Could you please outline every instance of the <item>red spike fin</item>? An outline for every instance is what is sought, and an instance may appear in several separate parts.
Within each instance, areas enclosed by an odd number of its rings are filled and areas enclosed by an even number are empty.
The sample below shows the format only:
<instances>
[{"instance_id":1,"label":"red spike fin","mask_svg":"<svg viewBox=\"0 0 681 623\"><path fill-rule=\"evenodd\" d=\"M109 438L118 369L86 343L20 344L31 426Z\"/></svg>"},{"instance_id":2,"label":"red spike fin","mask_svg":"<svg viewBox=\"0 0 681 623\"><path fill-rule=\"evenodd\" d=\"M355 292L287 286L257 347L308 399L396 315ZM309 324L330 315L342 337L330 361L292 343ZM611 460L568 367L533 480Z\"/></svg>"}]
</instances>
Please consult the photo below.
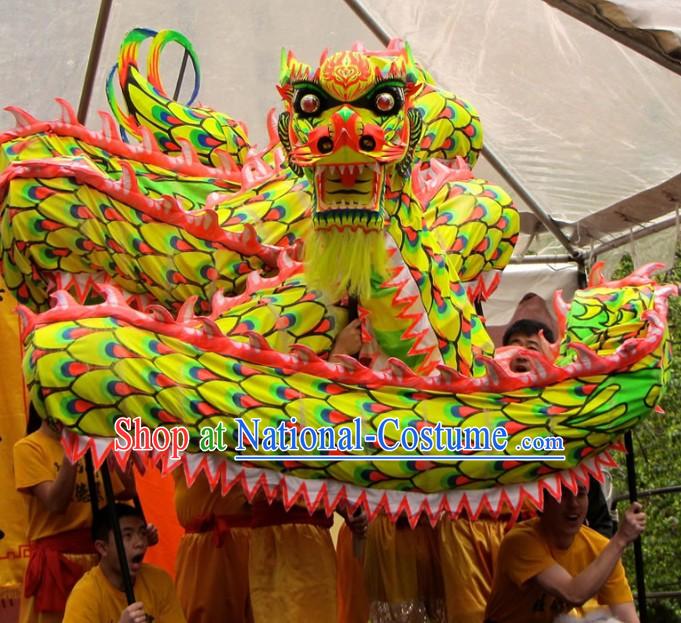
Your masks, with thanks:
<instances>
[{"instance_id":1,"label":"red spike fin","mask_svg":"<svg viewBox=\"0 0 681 623\"><path fill-rule=\"evenodd\" d=\"M8 106L3 109L9 112L14 116L18 128L24 128L29 127L40 122L26 111L19 107L13 106Z\"/></svg>"},{"instance_id":2,"label":"red spike fin","mask_svg":"<svg viewBox=\"0 0 681 623\"><path fill-rule=\"evenodd\" d=\"M73 125L81 125L77 117L77 115L71 104L66 100L60 97L55 98L55 100L59 104L61 111L61 118L62 122Z\"/></svg>"},{"instance_id":3,"label":"red spike fin","mask_svg":"<svg viewBox=\"0 0 681 623\"><path fill-rule=\"evenodd\" d=\"M180 308L177 315L177 321L181 323L190 323L196 319L194 312L195 306L199 296L194 295L187 298Z\"/></svg>"},{"instance_id":4,"label":"red spike fin","mask_svg":"<svg viewBox=\"0 0 681 623\"><path fill-rule=\"evenodd\" d=\"M111 283L95 283L94 286L97 290L103 294L108 305L112 305L124 307L129 307L126 298L120 290Z\"/></svg>"},{"instance_id":5,"label":"red spike fin","mask_svg":"<svg viewBox=\"0 0 681 623\"><path fill-rule=\"evenodd\" d=\"M301 363L308 364L317 361L322 361L313 350L306 346L302 344L292 344L290 348L291 354L295 356Z\"/></svg>"},{"instance_id":6,"label":"red spike fin","mask_svg":"<svg viewBox=\"0 0 681 623\"><path fill-rule=\"evenodd\" d=\"M158 144L153 134L147 127L143 126L139 126L139 130L141 138L142 146L143 150L147 153L154 153L160 151Z\"/></svg>"},{"instance_id":7,"label":"red spike fin","mask_svg":"<svg viewBox=\"0 0 681 623\"><path fill-rule=\"evenodd\" d=\"M226 173L233 173L239 171L239 168L230 153L223 149L217 148L213 152L217 157L220 164L219 168Z\"/></svg>"},{"instance_id":8,"label":"red spike fin","mask_svg":"<svg viewBox=\"0 0 681 623\"><path fill-rule=\"evenodd\" d=\"M139 193L139 188L134 170L129 162L125 160L120 160L121 170L120 184L123 191L127 193L131 192L135 193Z\"/></svg>"},{"instance_id":9,"label":"red spike fin","mask_svg":"<svg viewBox=\"0 0 681 623\"><path fill-rule=\"evenodd\" d=\"M108 113L104 111L97 111L102 121L102 135L109 141L122 141L122 139L118 126L112 116Z\"/></svg>"},{"instance_id":10,"label":"red spike fin","mask_svg":"<svg viewBox=\"0 0 681 623\"><path fill-rule=\"evenodd\" d=\"M262 351L267 351L272 350L272 348L267 341L261 334L252 331L248 331L244 333L248 338L250 346L255 350Z\"/></svg>"},{"instance_id":11,"label":"red spike fin","mask_svg":"<svg viewBox=\"0 0 681 623\"><path fill-rule=\"evenodd\" d=\"M62 309L72 307L78 307L79 305L71 295L65 290L59 290L51 294L51 298L55 301L55 305L53 307Z\"/></svg>"},{"instance_id":12,"label":"red spike fin","mask_svg":"<svg viewBox=\"0 0 681 623\"><path fill-rule=\"evenodd\" d=\"M603 273L603 269L606 264L602 261L597 261L593 266L589 274L588 279L588 283L589 287L597 287L605 283L605 279Z\"/></svg>"},{"instance_id":13,"label":"red spike fin","mask_svg":"<svg viewBox=\"0 0 681 623\"><path fill-rule=\"evenodd\" d=\"M411 378L418 378L418 375L406 364L402 361L394 357L390 357L387 362L388 368L390 375L400 382L403 382Z\"/></svg>"},{"instance_id":14,"label":"red spike fin","mask_svg":"<svg viewBox=\"0 0 681 623\"><path fill-rule=\"evenodd\" d=\"M438 371L441 380L443 384L448 385L453 385L464 380L468 380L468 378L456 370L448 366L444 365L439 365L436 368Z\"/></svg>"},{"instance_id":15,"label":"red spike fin","mask_svg":"<svg viewBox=\"0 0 681 623\"><path fill-rule=\"evenodd\" d=\"M554 291L553 300L553 305L561 338L565 335L566 329L567 315L569 312L569 306L563 298L561 289Z\"/></svg>"},{"instance_id":16,"label":"red spike fin","mask_svg":"<svg viewBox=\"0 0 681 623\"><path fill-rule=\"evenodd\" d=\"M178 138L176 141L180 146L182 155L181 158L184 164L189 165L187 166L195 165L200 163L198 155L194 147L191 142L185 139Z\"/></svg>"},{"instance_id":17,"label":"red spike fin","mask_svg":"<svg viewBox=\"0 0 681 623\"><path fill-rule=\"evenodd\" d=\"M153 318L158 321L167 324L171 324L175 323L175 319L172 315L169 310L164 307L160 305L153 304L148 306L144 312Z\"/></svg>"}]
</instances>

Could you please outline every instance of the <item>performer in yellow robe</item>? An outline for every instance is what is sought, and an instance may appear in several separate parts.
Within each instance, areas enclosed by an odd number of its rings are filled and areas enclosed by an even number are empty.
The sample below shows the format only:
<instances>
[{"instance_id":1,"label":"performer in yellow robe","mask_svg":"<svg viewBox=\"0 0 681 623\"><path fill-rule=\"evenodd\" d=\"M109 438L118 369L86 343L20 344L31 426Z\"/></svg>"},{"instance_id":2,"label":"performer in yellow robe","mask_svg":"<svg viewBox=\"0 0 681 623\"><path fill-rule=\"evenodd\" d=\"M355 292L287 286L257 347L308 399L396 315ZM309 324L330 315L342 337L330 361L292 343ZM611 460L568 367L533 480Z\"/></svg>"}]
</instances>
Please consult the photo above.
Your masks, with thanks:
<instances>
[{"instance_id":1,"label":"performer in yellow robe","mask_svg":"<svg viewBox=\"0 0 681 623\"><path fill-rule=\"evenodd\" d=\"M176 562L176 584L178 596L188 623L250 623L252 619L249 595L248 569L251 510L239 485L234 486L224 497L219 489L211 491L205 475L201 473L191 487L188 487L182 469L173 471L175 482L175 502L177 517L185 532L179 544Z\"/></svg>"},{"instance_id":2,"label":"performer in yellow robe","mask_svg":"<svg viewBox=\"0 0 681 623\"><path fill-rule=\"evenodd\" d=\"M364 562L366 547L366 537L359 537L353 533L349 525L345 524L339 530L336 548L337 582L337 623L366 623L369 619L369 602L364 579Z\"/></svg>"},{"instance_id":3,"label":"performer in yellow robe","mask_svg":"<svg viewBox=\"0 0 681 623\"><path fill-rule=\"evenodd\" d=\"M302 505L295 505L287 512L279 501L269 505L265 499L254 502L249 567L250 592L255 623L288 623L295 620L304 623L328 623L336 620L336 578L335 553L330 531L334 519L321 512L310 514Z\"/></svg>"},{"instance_id":4,"label":"performer in yellow robe","mask_svg":"<svg viewBox=\"0 0 681 623\"><path fill-rule=\"evenodd\" d=\"M481 517L474 521L463 515L455 520L447 519L441 520L437 528L438 543L447 610L449 623L482 623L487 602L491 592L495 561L509 522L510 516L493 519L489 517Z\"/></svg>"},{"instance_id":5,"label":"performer in yellow robe","mask_svg":"<svg viewBox=\"0 0 681 623\"><path fill-rule=\"evenodd\" d=\"M97 563L91 537L92 512L84 460L72 465L67 459L60 441L59 425L42 422L37 430L18 441L14 447L14 472L16 489L24 495L28 511L27 535L30 543L30 554L21 601L19 623L61 623L67 596L82 574ZM119 498L131 497L132 483L126 491L118 479L113 478L114 488ZM103 500L103 484L96 473L97 488L99 500ZM40 418L34 411L33 418Z\"/></svg>"},{"instance_id":6,"label":"performer in yellow robe","mask_svg":"<svg viewBox=\"0 0 681 623\"><path fill-rule=\"evenodd\" d=\"M394 524L385 515L380 515L369 524L364 557L364 578L370 613L369 620L378 623L389 623L396 621L407 623L445 623L444 594L440 566L436 532L427 521L422 520L413 530L402 517Z\"/></svg>"}]
</instances>

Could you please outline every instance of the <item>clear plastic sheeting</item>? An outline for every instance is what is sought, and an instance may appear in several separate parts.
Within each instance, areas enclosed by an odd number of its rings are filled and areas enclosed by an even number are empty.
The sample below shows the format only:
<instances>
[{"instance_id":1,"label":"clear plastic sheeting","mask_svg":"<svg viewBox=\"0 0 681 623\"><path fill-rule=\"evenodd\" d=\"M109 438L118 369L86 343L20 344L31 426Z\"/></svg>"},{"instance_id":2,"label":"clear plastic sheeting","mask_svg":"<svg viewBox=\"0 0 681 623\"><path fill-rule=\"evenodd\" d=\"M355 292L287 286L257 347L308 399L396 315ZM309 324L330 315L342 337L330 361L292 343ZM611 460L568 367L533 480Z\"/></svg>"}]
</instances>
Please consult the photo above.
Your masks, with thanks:
<instances>
[{"instance_id":1,"label":"clear plastic sheeting","mask_svg":"<svg viewBox=\"0 0 681 623\"><path fill-rule=\"evenodd\" d=\"M676 251L679 247L679 238L681 234L677 223L673 226L653 234L636 239L632 236L625 243L594 258L604 262L603 274L609 279L618 267L621 260L625 255L629 255L636 267L642 266L649 263L661 263L670 269L674 264Z\"/></svg>"},{"instance_id":2,"label":"clear plastic sheeting","mask_svg":"<svg viewBox=\"0 0 681 623\"><path fill-rule=\"evenodd\" d=\"M255 0L249 3L217 2L210 0L195 0L190 3L174 0L113 0L86 125L96 128L100 125L97 110L109 110L105 95L105 79L117 58L120 44L127 32L136 27L180 30L193 44L202 67L199 101L246 123L253 140L262 146L267 143L266 116L270 108L281 109L281 99L276 90L282 46L292 49L298 58L315 65L324 49L346 49L359 39L369 48L383 48L375 36L341 0L329 0L313 3L302 0ZM39 118L53 119L60 113L53 97L65 97L77 110L100 3L75 0L53 2L4 0L0 25L0 104L21 106ZM182 49L173 43L161 55L161 71L166 92L174 94L183 55ZM178 97L183 101L191 94L193 75L190 62ZM0 127L11 127L11 116L3 115Z\"/></svg>"},{"instance_id":3,"label":"clear plastic sheeting","mask_svg":"<svg viewBox=\"0 0 681 623\"><path fill-rule=\"evenodd\" d=\"M365 0L366 8L389 33L410 40L416 55L434 74L438 81L478 107L486 133L486 140L506 165L554 219L571 224L659 184L681 172L681 117L678 113L678 103L681 99L681 77L539 0L516 0L507 3L496 0L423 0L398 5L388 0Z\"/></svg>"},{"instance_id":4,"label":"clear plastic sheeting","mask_svg":"<svg viewBox=\"0 0 681 623\"><path fill-rule=\"evenodd\" d=\"M672 212L681 200L681 114L681 77L540 0L414 0L398 3L386 0L363 0L366 7L385 29L412 42L417 57L432 71L441 84L477 106L485 126L486 144L561 228L570 241L588 255L589 249ZM382 47L376 37L343 0L256 0L250 3L181 2L177 0L113 0L86 125L98 128L97 110L108 110L103 86L125 33L135 27L180 30L193 42L202 67L199 101L247 123L252 140L262 146L267 142L265 119L269 108L281 109L276 88L281 47L292 49L301 60L315 65L323 48L343 49L358 40L374 50ZM59 116L53 97L63 97L78 106L100 2L5 0L0 28L0 104L21 106L41 120ZM501 175L482 157L474 172L511 192L522 215L524 253L566 253L554 236L542 232L540 219L524 204ZM637 26L678 30L680 21L678 0L619 0L618 5ZM174 43L162 51L161 74L168 94L174 93L184 52ZM179 89L179 100L186 101L195 77L190 63ZM1 128L12 127L10 115L0 116Z\"/></svg>"},{"instance_id":5,"label":"clear plastic sheeting","mask_svg":"<svg viewBox=\"0 0 681 623\"><path fill-rule=\"evenodd\" d=\"M513 316L520 300L528 293L535 293L544 299L550 312L553 310L553 296L555 291L562 290L563 298L567 301L571 300L578 285L578 270L575 264L536 264L534 265L510 265L505 269L499 286L491 299L483 304L483 308L486 324L493 339L499 344L505 328Z\"/></svg>"},{"instance_id":6,"label":"clear plastic sheeting","mask_svg":"<svg viewBox=\"0 0 681 623\"><path fill-rule=\"evenodd\" d=\"M0 109L10 105L22 107L39 119L54 118L58 109L53 99L58 96L67 99L77 108L86 68L98 11L98 2L83 3L77 0L66 0L50 3L32 1L6 0L2 2L2 16L0 20ZM0 112L0 128L5 129L11 127L13 118L8 114ZM103 84L97 87L103 89Z\"/></svg>"}]
</instances>

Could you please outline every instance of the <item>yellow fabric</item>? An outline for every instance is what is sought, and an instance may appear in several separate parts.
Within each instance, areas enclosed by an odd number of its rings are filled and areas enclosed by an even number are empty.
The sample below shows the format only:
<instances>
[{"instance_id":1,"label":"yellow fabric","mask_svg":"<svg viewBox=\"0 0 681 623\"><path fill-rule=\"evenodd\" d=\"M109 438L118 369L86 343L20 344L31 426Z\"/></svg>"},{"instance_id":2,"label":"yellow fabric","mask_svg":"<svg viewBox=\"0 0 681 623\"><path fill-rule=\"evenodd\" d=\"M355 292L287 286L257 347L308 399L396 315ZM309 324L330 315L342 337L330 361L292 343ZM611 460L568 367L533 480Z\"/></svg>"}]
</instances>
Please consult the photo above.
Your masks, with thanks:
<instances>
[{"instance_id":1,"label":"yellow fabric","mask_svg":"<svg viewBox=\"0 0 681 623\"><path fill-rule=\"evenodd\" d=\"M240 486L236 485L224 496L222 496L219 486L211 492L208 480L202 471L191 486L187 486L182 470L174 470L172 474L175 482L175 507L178 520L184 528L198 517L205 517L212 514L219 515L248 514L250 507Z\"/></svg>"},{"instance_id":2,"label":"yellow fabric","mask_svg":"<svg viewBox=\"0 0 681 623\"><path fill-rule=\"evenodd\" d=\"M329 623L336 620L336 579L335 554L329 529L307 524L286 524L252 529L249 562L249 578L252 609L255 623Z\"/></svg>"},{"instance_id":3,"label":"yellow fabric","mask_svg":"<svg viewBox=\"0 0 681 623\"><path fill-rule=\"evenodd\" d=\"M444 600L436 531L428 524L419 524L412 530L409 526L395 525L386 516L379 516L369 524L364 564L364 575L370 606L370 620L375 623L398 620L408 623L417 623L444 620Z\"/></svg>"},{"instance_id":4,"label":"yellow fabric","mask_svg":"<svg viewBox=\"0 0 681 623\"><path fill-rule=\"evenodd\" d=\"M71 503L63 514L52 514L47 511L39 500L27 490L42 482L50 482L55 480L64 457L64 451L60 441L39 430L17 442L14 447L14 460L15 482L17 490L22 491L28 510L27 537L32 540L71 530L91 526L92 514L84 462L80 460ZM101 480L97 473L98 494L103 501Z\"/></svg>"},{"instance_id":5,"label":"yellow fabric","mask_svg":"<svg viewBox=\"0 0 681 623\"><path fill-rule=\"evenodd\" d=\"M115 588L107 579L101 570L100 566L96 566L85 574L74 588L67 602L63 623L118 623L121 613L127 606L125 593ZM143 564L137 576L134 586L135 600L143 603L147 615L153 617L153 623L185 623L185 619L175 593L171 578L165 571L152 565Z\"/></svg>"},{"instance_id":6,"label":"yellow fabric","mask_svg":"<svg viewBox=\"0 0 681 623\"><path fill-rule=\"evenodd\" d=\"M47 511L39 500L27 490L42 482L55 481L64 456L64 451L59 440L49 436L39 430L18 441L14 447L14 478L16 489L21 491L28 510L28 519L25 529L28 540L33 540L75 529L88 528L92 522L92 513L84 461L79 462L72 500L64 513L54 514ZM33 598L26 599L22 595L20 607L20 623L55 623L61 620L59 614L37 613L33 611ZM69 555L67 557L79 563L86 570L91 568L96 562L96 555ZM112 479L114 491L119 494L124 488L114 472ZM96 473L97 490L99 499L103 501L103 487L99 473Z\"/></svg>"},{"instance_id":7,"label":"yellow fabric","mask_svg":"<svg viewBox=\"0 0 681 623\"><path fill-rule=\"evenodd\" d=\"M0 620L9 619L10 607L15 606L10 601L18 598L28 556L28 548L25 530L27 521L26 510L19 494L15 489L12 472L12 452L14 443L24 435L26 423L26 408L24 397L20 343L18 332L19 323L15 310L17 304L15 299L9 294L3 281L0 276L0 371L0 403L3 407L0 411L0 497L4 508L11 511L0 512L0 527L3 537L0 541Z\"/></svg>"},{"instance_id":8,"label":"yellow fabric","mask_svg":"<svg viewBox=\"0 0 681 623\"><path fill-rule=\"evenodd\" d=\"M560 601L545 593L537 586L529 581L543 571L557 563L573 576L577 575L595 559L607 544L606 538L585 526L581 528L572 545L566 550L551 548L540 527L540 519L536 518L518 525L505 537L500 548L492 592L486 615L489 620L495 623L549 623L562 611ZM605 606L634 601L627 581L623 566L620 561L597 596L597 601Z\"/></svg>"},{"instance_id":9,"label":"yellow fabric","mask_svg":"<svg viewBox=\"0 0 681 623\"><path fill-rule=\"evenodd\" d=\"M252 619L249 596L248 567L250 528L230 528L229 533L222 535L222 545L216 546L213 532L186 534L180 540L176 562L176 585L178 597L188 623L219 623L226 621L233 623L250 623ZM219 489L211 493L206 477L202 473L191 488L187 487L184 477L177 469L173 474L175 479L175 502L178 519L184 527L197 518L215 513L219 515L244 514L248 512L248 505L240 487L234 487L226 496L222 496Z\"/></svg>"},{"instance_id":10,"label":"yellow fabric","mask_svg":"<svg viewBox=\"0 0 681 623\"><path fill-rule=\"evenodd\" d=\"M339 531L336 549L337 573L337 623L367 623L369 616L369 603L365 585L363 570L366 543L364 539L360 541L361 549L356 552L353 543L353 535L347 525L343 524Z\"/></svg>"},{"instance_id":11,"label":"yellow fabric","mask_svg":"<svg viewBox=\"0 0 681 623\"><path fill-rule=\"evenodd\" d=\"M500 545L506 532L507 519L497 520L490 518L479 519L475 521L463 517L455 520L443 519L438 525L437 530L448 620L451 623L482 623L486 607L491 591L495 563Z\"/></svg>"},{"instance_id":12,"label":"yellow fabric","mask_svg":"<svg viewBox=\"0 0 681 623\"><path fill-rule=\"evenodd\" d=\"M63 613L39 613L34 610L34 597L26 598L22 593L20 603L20 613L18 623L62 623ZM98 559L97 554L85 555L81 555L65 554L64 557L80 565L85 572L96 566Z\"/></svg>"}]
</instances>

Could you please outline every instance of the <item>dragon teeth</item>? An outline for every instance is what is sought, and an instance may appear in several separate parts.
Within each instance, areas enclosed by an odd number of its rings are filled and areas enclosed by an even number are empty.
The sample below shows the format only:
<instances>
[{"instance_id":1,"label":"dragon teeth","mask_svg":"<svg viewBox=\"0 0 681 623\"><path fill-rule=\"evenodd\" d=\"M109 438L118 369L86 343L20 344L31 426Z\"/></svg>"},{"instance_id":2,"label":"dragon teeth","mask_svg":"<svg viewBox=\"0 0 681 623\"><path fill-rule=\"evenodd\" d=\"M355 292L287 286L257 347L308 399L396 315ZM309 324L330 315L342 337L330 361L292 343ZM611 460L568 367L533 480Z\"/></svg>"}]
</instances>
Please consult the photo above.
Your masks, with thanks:
<instances>
[{"instance_id":1,"label":"dragon teeth","mask_svg":"<svg viewBox=\"0 0 681 623\"><path fill-rule=\"evenodd\" d=\"M323 170L326 174L329 177L337 175L342 175L346 173L351 174L360 175L368 169L375 173L379 173L379 165L376 163L361 163L357 164L328 165L317 169L317 175L321 176Z\"/></svg>"}]
</instances>

